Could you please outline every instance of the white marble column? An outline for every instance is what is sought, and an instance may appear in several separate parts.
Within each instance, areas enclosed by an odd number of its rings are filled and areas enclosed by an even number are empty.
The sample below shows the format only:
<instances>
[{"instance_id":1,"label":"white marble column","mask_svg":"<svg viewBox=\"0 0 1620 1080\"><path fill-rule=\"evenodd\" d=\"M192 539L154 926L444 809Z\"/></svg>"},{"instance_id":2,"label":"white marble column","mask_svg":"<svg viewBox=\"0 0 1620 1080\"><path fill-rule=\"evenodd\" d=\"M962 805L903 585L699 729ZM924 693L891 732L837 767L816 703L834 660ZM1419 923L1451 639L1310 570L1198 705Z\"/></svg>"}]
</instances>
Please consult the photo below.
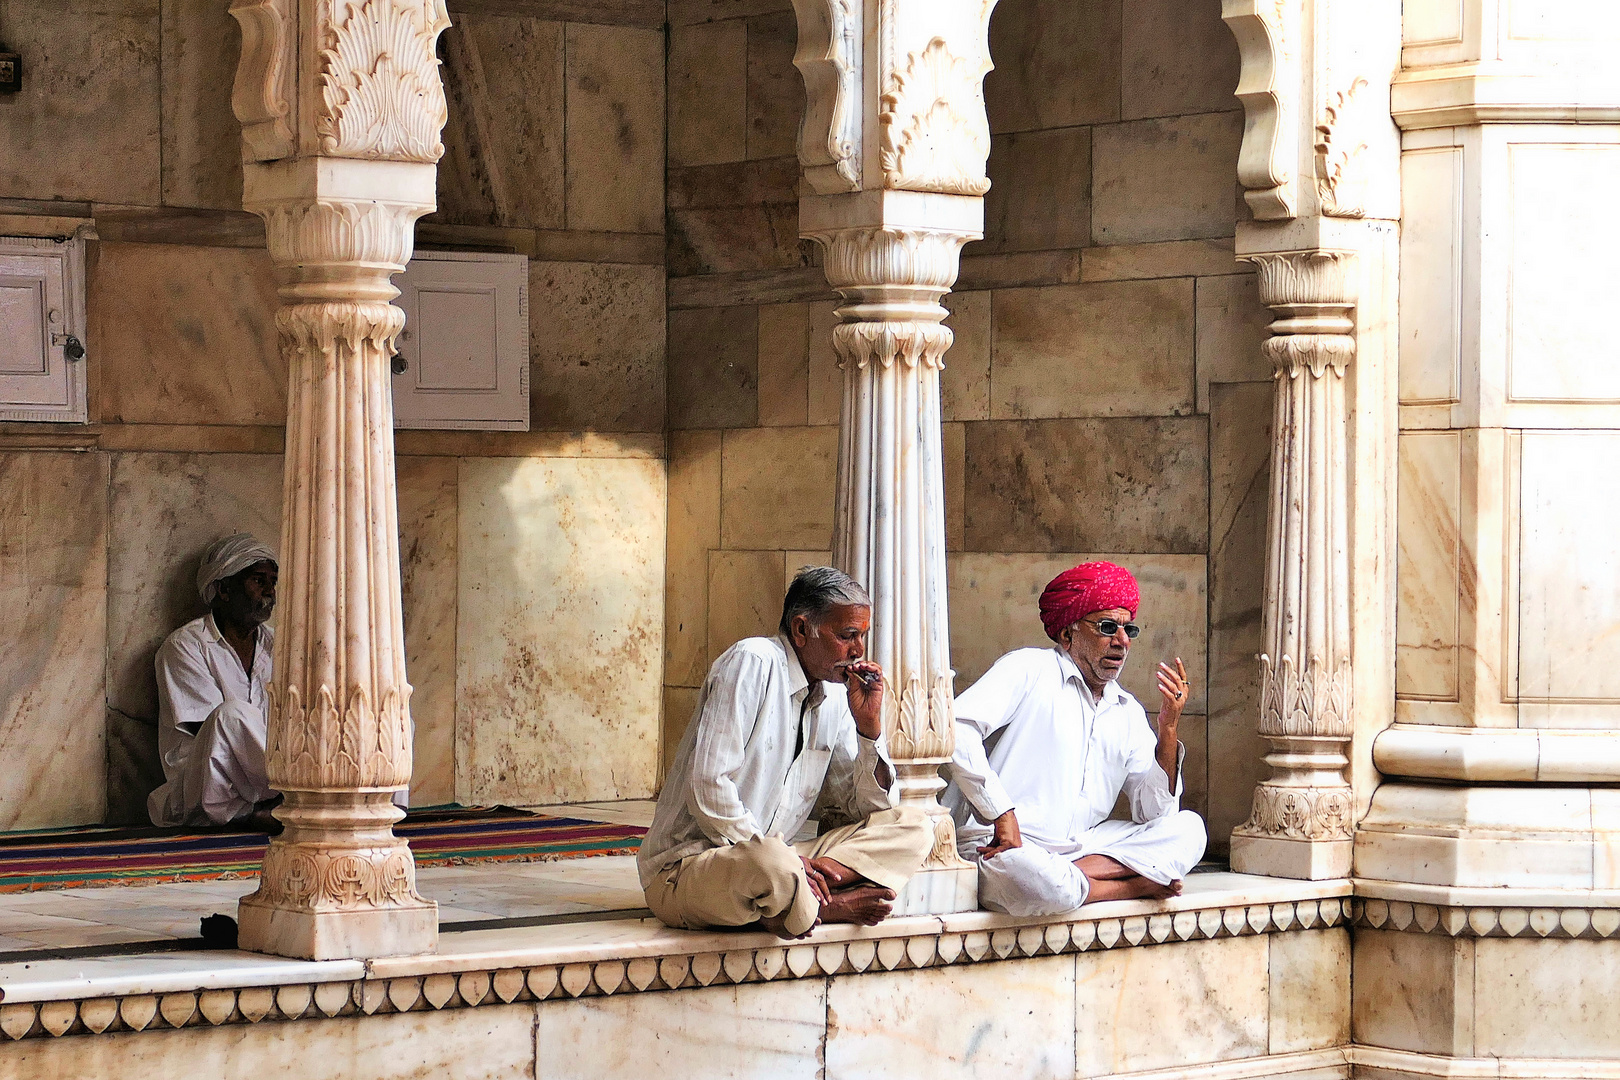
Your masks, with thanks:
<instances>
[{"instance_id":1,"label":"white marble column","mask_svg":"<svg viewBox=\"0 0 1620 1080\"><path fill-rule=\"evenodd\" d=\"M1270 777L1256 786L1250 817L1231 834L1231 866L1244 872L1305 879L1344 877L1351 872L1353 827L1376 785L1370 742L1392 719L1394 434L1396 426L1394 367L1399 138L1388 112L1389 77L1400 49L1400 6L1397 0L1366 0L1354 5L1298 0L1222 0L1222 14L1238 42L1242 66L1237 92L1247 115L1237 174L1254 220L1237 224L1236 255L1256 268L1260 301L1274 313L1270 336L1262 346L1275 378L1268 541L1258 677L1258 731L1269 743Z\"/></svg>"},{"instance_id":2,"label":"white marble column","mask_svg":"<svg viewBox=\"0 0 1620 1080\"><path fill-rule=\"evenodd\" d=\"M1260 732L1273 746L1266 759L1274 774L1256 788L1251 817L1232 833L1231 862L1235 870L1314 879L1346 876L1350 871L1352 798L1345 772L1352 733L1345 376L1353 357L1354 254L1313 251L1251 256L1258 270L1261 300L1277 315L1263 347L1276 381L1263 633L1266 652L1260 656Z\"/></svg>"},{"instance_id":3,"label":"white marble column","mask_svg":"<svg viewBox=\"0 0 1620 1080\"><path fill-rule=\"evenodd\" d=\"M793 0L799 28L795 63L805 78L807 101L798 147L803 174L799 231L823 245L828 281L844 300L833 338L844 376L834 548L835 562L869 588L874 601L870 656L885 668L890 684L885 723L905 802L924 808L936 821L936 849L896 905L900 913L951 912L976 907L976 871L956 855L954 827L939 805L940 767L954 751L953 677L948 640L939 375L951 338L940 301L956 279L961 245L982 235L985 162L991 143L981 84L990 66L987 37L993 0L890 0L853 5L845 0Z\"/></svg>"},{"instance_id":4,"label":"white marble column","mask_svg":"<svg viewBox=\"0 0 1620 1080\"><path fill-rule=\"evenodd\" d=\"M433 43L448 23L443 0L239 0L231 9L243 26L244 43L234 102L244 128L244 206L265 218L269 249L281 283L277 327L290 378L284 473L281 592L269 722L269 780L286 798L277 815L287 826L269 845L258 890L240 902L240 942L244 949L312 959L397 955L431 951L437 942L437 906L416 894L412 853L391 827L403 814L391 800L411 779L412 730L404 652L389 357L404 320L390 278L410 260L416 219L432 210L445 105Z\"/></svg>"},{"instance_id":5,"label":"white marble column","mask_svg":"<svg viewBox=\"0 0 1620 1080\"><path fill-rule=\"evenodd\" d=\"M885 726L904 802L923 808L935 821L936 845L925 870L900 898L899 913L964 910L975 905L977 872L956 854L954 825L937 799L945 784L939 772L954 750L953 676L949 650L939 377L953 335L941 322L947 313L939 301L955 280L960 248L972 234L944 229L858 227L811 233L824 247L828 280L844 299L832 339L844 376L833 550L835 564L868 587L874 603L869 655L886 671Z\"/></svg>"}]
</instances>

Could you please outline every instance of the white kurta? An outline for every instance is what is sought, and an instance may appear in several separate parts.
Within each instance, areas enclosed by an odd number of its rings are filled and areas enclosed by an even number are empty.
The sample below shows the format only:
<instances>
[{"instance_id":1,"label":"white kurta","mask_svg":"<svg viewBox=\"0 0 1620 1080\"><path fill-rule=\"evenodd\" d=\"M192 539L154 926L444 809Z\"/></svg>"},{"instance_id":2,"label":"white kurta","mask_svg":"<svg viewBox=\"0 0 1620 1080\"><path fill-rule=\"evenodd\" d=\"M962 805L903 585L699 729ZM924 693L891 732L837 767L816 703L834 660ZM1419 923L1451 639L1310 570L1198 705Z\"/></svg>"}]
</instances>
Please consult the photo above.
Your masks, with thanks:
<instances>
[{"instance_id":1,"label":"white kurta","mask_svg":"<svg viewBox=\"0 0 1620 1080\"><path fill-rule=\"evenodd\" d=\"M873 741L858 734L843 685L809 681L788 639L778 635L740 640L717 659L709 671L695 713L677 749L650 828L639 852L640 878L645 889L664 867L705 850L770 835L791 841L810 818L819 801L852 821L898 805L898 793L882 737ZM879 768L890 784L879 783Z\"/></svg>"},{"instance_id":2,"label":"white kurta","mask_svg":"<svg viewBox=\"0 0 1620 1080\"><path fill-rule=\"evenodd\" d=\"M947 771L953 783L944 800L955 816L963 856L977 861L977 848L990 841L993 819L1014 808L1025 847L980 862L982 897L987 904L1017 914L1041 914L1072 908L1085 900L1087 883L1072 861L1090 853L1107 854L1139 874L1162 884L1180 878L1202 857L1206 837L1201 818L1179 808L1183 746L1179 746L1175 789L1156 760L1157 738L1140 703L1113 681L1095 698L1071 658L1060 648L1024 648L1003 656L980 680L956 699L957 749ZM1131 807L1131 823L1106 820L1123 791Z\"/></svg>"},{"instance_id":3,"label":"white kurta","mask_svg":"<svg viewBox=\"0 0 1620 1080\"><path fill-rule=\"evenodd\" d=\"M266 625L258 629L250 676L232 646L222 637L210 614L182 626L166 639L155 658L159 695L159 745L167 783L148 796L148 811L155 825L226 823L274 794L266 779L267 682L271 674L273 631Z\"/></svg>"}]
</instances>

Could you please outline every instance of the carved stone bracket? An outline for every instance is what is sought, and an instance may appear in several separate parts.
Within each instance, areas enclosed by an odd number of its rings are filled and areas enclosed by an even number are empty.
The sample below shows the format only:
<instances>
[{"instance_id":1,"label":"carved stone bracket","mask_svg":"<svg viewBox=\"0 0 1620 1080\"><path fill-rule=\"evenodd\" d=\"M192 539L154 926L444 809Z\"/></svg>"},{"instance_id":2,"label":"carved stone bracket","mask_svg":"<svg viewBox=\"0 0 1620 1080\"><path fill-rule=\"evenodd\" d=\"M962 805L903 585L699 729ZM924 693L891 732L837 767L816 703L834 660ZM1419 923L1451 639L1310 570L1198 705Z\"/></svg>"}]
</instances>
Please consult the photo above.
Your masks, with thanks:
<instances>
[{"instance_id":1,"label":"carved stone bracket","mask_svg":"<svg viewBox=\"0 0 1620 1080\"><path fill-rule=\"evenodd\" d=\"M1237 172L1252 214L1257 220L1279 220L1295 217L1299 210L1296 183L1298 145L1299 45L1302 0L1222 0L1222 17L1239 43L1241 67L1236 95L1245 108L1245 127Z\"/></svg>"},{"instance_id":2,"label":"carved stone bracket","mask_svg":"<svg viewBox=\"0 0 1620 1080\"><path fill-rule=\"evenodd\" d=\"M1276 315L1263 350L1273 367L1276 386L1264 620L1265 653L1260 657L1261 705L1258 729L1273 745L1266 759L1274 774L1257 788L1251 817L1233 832L1232 863L1236 870L1282 876L1316 878L1345 876L1350 870L1351 791L1344 774L1352 729L1346 435L1344 376L1354 354L1355 256L1339 252L1310 251L1255 255L1261 299Z\"/></svg>"},{"instance_id":3,"label":"carved stone bracket","mask_svg":"<svg viewBox=\"0 0 1620 1080\"><path fill-rule=\"evenodd\" d=\"M794 62L806 84L806 109L799 132L798 153L805 181L817 195L859 190L861 170L861 116L859 83L862 39L860 15L853 0L796 0L794 6L799 31Z\"/></svg>"}]
</instances>

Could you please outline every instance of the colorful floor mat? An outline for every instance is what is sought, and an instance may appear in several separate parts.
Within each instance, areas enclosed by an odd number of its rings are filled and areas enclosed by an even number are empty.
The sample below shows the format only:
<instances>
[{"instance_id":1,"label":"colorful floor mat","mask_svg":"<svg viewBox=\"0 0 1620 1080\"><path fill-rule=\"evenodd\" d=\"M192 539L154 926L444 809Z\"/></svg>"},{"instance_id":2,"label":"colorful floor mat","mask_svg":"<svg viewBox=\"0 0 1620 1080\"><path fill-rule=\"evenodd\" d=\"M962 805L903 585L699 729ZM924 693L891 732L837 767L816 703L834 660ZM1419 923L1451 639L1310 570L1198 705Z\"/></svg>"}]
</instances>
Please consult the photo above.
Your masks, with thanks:
<instances>
[{"instance_id":1,"label":"colorful floor mat","mask_svg":"<svg viewBox=\"0 0 1620 1080\"><path fill-rule=\"evenodd\" d=\"M187 831L153 828L88 827L76 829L0 834L0 894L95 886L256 878L268 841L264 833L232 831ZM411 845L418 868L480 862L528 862L636 852L645 828L536 814L508 807L466 807L448 806L412 811L394 830Z\"/></svg>"}]
</instances>

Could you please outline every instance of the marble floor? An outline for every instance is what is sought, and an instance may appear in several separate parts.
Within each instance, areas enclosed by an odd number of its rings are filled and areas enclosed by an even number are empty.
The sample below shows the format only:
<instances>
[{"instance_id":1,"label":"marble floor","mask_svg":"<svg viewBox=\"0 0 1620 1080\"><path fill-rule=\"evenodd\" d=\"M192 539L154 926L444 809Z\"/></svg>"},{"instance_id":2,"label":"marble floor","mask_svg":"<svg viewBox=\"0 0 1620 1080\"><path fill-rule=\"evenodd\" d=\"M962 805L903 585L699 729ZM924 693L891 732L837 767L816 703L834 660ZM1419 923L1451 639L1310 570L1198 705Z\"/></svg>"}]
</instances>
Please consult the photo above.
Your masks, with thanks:
<instances>
[{"instance_id":1,"label":"marble floor","mask_svg":"<svg viewBox=\"0 0 1620 1080\"><path fill-rule=\"evenodd\" d=\"M170 941L175 949L199 944L200 919L215 912L235 917L238 898L256 889L256 879L71 889L0 895L0 960L28 960L161 949ZM633 855L595 857L535 863L496 863L426 868L418 872L418 891L440 905L441 934L568 922L610 913L640 912L644 907ZM649 800L534 808L589 820L645 826L650 823L655 804Z\"/></svg>"}]
</instances>

